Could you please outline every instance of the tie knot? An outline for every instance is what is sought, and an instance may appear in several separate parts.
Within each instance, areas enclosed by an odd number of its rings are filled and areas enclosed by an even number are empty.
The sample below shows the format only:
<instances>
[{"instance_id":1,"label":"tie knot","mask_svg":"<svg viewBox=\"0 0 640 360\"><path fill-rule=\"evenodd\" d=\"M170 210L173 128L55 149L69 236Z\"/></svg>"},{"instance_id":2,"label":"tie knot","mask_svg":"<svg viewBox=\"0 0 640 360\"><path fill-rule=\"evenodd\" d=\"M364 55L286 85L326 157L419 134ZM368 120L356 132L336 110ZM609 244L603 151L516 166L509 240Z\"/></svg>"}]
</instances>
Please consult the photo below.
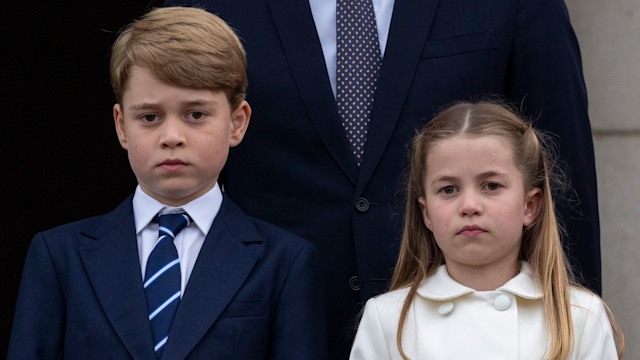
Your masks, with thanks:
<instances>
[{"instance_id":1,"label":"tie knot","mask_svg":"<svg viewBox=\"0 0 640 360\"><path fill-rule=\"evenodd\" d=\"M155 221L159 224L159 231L160 235L166 235L175 238L175 236L187 226L191 223L191 219L188 214L184 213L173 213L169 214L156 215Z\"/></svg>"}]
</instances>

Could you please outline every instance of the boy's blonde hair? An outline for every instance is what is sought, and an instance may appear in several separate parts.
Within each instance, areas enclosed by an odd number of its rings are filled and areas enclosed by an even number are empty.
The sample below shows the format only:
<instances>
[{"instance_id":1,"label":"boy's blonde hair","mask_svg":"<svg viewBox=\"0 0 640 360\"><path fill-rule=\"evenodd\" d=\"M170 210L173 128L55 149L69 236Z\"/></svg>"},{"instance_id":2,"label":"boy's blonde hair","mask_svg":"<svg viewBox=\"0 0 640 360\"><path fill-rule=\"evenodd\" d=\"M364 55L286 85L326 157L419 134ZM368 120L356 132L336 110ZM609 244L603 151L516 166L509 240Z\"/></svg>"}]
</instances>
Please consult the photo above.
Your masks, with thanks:
<instances>
[{"instance_id":1,"label":"boy's blonde hair","mask_svg":"<svg viewBox=\"0 0 640 360\"><path fill-rule=\"evenodd\" d=\"M444 255L437 245L432 232L424 224L418 198L425 196L424 190L427 168L427 157L433 146L441 141L460 135L469 136L497 136L508 142L512 148L515 164L522 174L526 192L537 187L542 194L541 210L536 220L523 230L520 260L530 262L535 281L544 294L542 299L551 342L547 352L547 359L559 360L567 358L571 350L573 331L570 308L570 286L580 287L574 281L561 244L560 229L556 217L551 187L553 174L549 143L544 136L519 116L515 110L502 103L485 101L475 103L465 102L457 103L441 111L413 140L411 152L411 166L408 181L404 228L400 252L392 279L391 290L409 287L409 292L402 309L397 334L397 345L403 358L407 359L401 347L402 334L406 316L420 283L425 277L434 273L440 265L445 264ZM621 356L623 345L623 337L616 322L609 313Z\"/></svg>"},{"instance_id":2,"label":"boy's blonde hair","mask_svg":"<svg viewBox=\"0 0 640 360\"><path fill-rule=\"evenodd\" d=\"M167 7L154 9L122 29L112 48L110 71L112 87L118 103L122 101L122 96L128 84L130 69L133 65L150 70L161 81L174 86L195 89L222 90L226 95L233 110L245 99L247 83L245 51L239 39L231 28L222 19L202 9L187 7Z\"/></svg>"}]
</instances>

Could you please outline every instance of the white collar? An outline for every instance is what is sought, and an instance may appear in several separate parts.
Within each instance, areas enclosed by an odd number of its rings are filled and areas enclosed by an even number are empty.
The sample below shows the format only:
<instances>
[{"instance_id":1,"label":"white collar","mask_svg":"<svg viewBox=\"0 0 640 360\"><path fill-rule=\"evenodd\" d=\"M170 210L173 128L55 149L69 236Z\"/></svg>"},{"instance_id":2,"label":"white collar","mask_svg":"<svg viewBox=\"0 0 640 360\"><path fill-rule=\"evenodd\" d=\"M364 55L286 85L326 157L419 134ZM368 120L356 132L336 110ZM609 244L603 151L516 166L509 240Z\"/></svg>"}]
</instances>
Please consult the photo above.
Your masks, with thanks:
<instances>
[{"instance_id":1,"label":"white collar","mask_svg":"<svg viewBox=\"0 0 640 360\"><path fill-rule=\"evenodd\" d=\"M221 206L223 198L219 185L216 183L212 189L203 195L177 208L166 205L153 198L144 192L139 185L136 188L133 199L133 203L136 231L138 235L153 219L159 212L168 213L173 212L177 209L183 209L190 217L203 234L207 234Z\"/></svg>"},{"instance_id":2,"label":"white collar","mask_svg":"<svg viewBox=\"0 0 640 360\"><path fill-rule=\"evenodd\" d=\"M457 282L449 276L445 265L441 265L434 274L424 279L418 287L417 292L419 296L429 299L441 301L448 300L470 293L476 292L476 290L463 285ZM526 262L522 262L520 273L496 290L509 292L517 296L528 299L537 299L542 298L542 293L535 283L530 265Z\"/></svg>"}]
</instances>

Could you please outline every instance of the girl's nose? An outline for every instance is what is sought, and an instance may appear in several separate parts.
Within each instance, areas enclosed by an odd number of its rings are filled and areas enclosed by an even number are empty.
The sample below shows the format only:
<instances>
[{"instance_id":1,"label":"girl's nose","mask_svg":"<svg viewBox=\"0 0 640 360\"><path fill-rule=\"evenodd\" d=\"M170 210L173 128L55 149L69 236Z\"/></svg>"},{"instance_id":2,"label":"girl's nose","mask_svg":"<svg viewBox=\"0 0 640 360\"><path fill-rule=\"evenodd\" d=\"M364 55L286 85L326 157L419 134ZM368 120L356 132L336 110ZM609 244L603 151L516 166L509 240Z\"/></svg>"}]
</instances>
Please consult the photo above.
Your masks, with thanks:
<instances>
[{"instance_id":1,"label":"girl's nose","mask_svg":"<svg viewBox=\"0 0 640 360\"><path fill-rule=\"evenodd\" d=\"M460 212L462 216L478 215L482 214L482 205L480 195L473 191L464 191L461 195Z\"/></svg>"}]
</instances>

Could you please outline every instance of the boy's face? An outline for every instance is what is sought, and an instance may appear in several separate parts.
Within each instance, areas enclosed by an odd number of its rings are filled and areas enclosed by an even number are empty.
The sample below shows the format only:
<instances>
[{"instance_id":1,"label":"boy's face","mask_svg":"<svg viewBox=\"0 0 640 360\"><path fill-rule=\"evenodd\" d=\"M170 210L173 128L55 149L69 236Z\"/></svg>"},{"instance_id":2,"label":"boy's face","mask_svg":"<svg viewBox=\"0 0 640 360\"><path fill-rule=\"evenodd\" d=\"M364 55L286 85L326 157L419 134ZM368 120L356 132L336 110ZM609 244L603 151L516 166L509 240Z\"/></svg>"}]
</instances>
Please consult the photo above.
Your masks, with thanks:
<instances>
[{"instance_id":1,"label":"boy's face","mask_svg":"<svg viewBox=\"0 0 640 360\"><path fill-rule=\"evenodd\" d=\"M248 102L244 102L233 111L223 91L200 90L178 87L166 84L158 80L148 69L132 66L130 76L122 98L122 103L114 105L113 113L117 134L122 147L127 151L131 167L143 191L162 203L172 206L180 206L202 195L214 187L220 172L227 159L229 148L238 145L246 132L251 112Z\"/></svg>"}]
</instances>

